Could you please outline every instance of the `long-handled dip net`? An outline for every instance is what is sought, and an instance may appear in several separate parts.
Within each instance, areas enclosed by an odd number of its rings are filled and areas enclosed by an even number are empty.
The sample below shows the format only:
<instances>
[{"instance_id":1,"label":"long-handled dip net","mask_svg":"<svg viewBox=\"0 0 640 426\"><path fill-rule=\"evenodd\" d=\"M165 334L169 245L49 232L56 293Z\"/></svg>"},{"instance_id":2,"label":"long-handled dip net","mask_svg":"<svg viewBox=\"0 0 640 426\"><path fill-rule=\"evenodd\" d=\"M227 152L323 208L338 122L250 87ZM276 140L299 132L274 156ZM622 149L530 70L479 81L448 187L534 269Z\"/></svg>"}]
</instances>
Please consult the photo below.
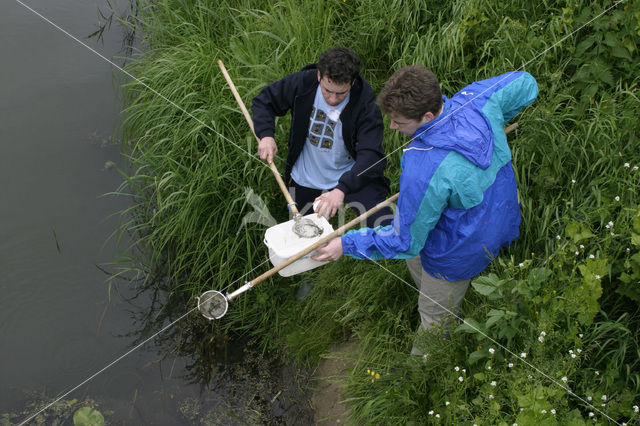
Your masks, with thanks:
<instances>
[{"instance_id":1,"label":"long-handled dip net","mask_svg":"<svg viewBox=\"0 0 640 426\"><path fill-rule=\"evenodd\" d=\"M198 302L198 309L204 317L210 320L222 318L225 315L228 308L228 302L226 297L221 292L214 290L205 291L200 297L197 298Z\"/></svg>"}]
</instances>

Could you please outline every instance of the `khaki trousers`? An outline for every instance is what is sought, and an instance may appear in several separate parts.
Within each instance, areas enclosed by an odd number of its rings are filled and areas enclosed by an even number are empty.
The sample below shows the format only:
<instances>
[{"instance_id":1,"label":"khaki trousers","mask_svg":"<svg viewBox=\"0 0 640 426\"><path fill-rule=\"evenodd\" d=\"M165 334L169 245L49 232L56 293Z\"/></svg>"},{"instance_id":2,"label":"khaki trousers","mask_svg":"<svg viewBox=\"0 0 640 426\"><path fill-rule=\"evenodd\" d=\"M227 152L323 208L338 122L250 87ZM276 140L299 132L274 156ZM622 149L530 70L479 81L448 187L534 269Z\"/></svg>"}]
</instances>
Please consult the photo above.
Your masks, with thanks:
<instances>
[{"instance_id":1,"label":"khaki trousers","mask_svg":"<svg viewBox=\"0 0 640 426\"><path fill-rule=\"evenodd\" d=\"M427 330L439 324L444 320L443 327L448 331L450 318L447 316L452 313L457 314L470 282L470 279L458 281L449 281L435 278L428 274L422 267L419 255L406 261L408 268L419 290L418 309L421 319L421 324L418 330ZM422 355L422 352L414 345L411 353L415 355Z\"/></svg>"}]
</instances>

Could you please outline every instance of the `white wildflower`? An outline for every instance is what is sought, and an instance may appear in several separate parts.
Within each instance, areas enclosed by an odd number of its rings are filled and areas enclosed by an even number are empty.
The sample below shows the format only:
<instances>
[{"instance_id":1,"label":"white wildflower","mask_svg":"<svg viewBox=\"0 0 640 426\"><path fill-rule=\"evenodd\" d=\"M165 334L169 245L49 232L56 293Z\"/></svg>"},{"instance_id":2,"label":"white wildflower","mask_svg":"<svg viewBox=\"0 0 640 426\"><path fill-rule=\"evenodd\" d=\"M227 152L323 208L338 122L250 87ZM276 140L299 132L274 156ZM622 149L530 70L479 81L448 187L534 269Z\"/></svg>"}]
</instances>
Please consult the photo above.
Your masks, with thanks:
<instances>
[{"instance_id":1,"label":"white wildflower","mask_svg":"<svg viewBox=\"0 0 640 426\"><path fill-rule=\"evenodd\" d=\"M585 247L585 246L581 244L579 247L580 249L584 249Z\"/></svg>"},{"instance_id":2,"label":"white wildflower","mask_svg":"<svg viewBox=\"0 0 640 426\"><path fill-rule=\"evenodd\" d=\"M560 379L565 383L569 382L568 381L568 378L565 376L564 376Z\"/></svg>"},{"instance_id":3,"label":"white wildflower","mask_svg":"<svg viewBox=\"0 0 640 426\"><path fill-rule=\"evenodd\" d=\"M457 371L459 371L461 369L457 366L455 366L454 370Z\"/></svg>"},{"instance_id":4,"label":"white wildflower","mask_svg":"<svg viewBox=\"0 0 640 426\"><path fill-rule=\"evenodd\" d=\"M624 163L624 167L629 168L630 167L630 163L626 162L628 163Z\"/></svg>"},{"instance_id":5,"label":"white wildflower","mask_svg":"<svg viewBox=\"0 0 640 426\"><path fill-rule=\"evenodd\" d=\"M577 251L576 250L575 255L579 255L579 251Z\"/></svg>"},{"instance_id":6,"label":"white wildflower","mask_svg":"<svg viewBox=\"0 0 640 426\"><path fill-rule=\"evenodd\" d=\"M601 399L604 401L607 401L607 395L602 395Z\"/></svg>"},{"instance_id":7,"label":"white wildflower","mask_svg":"<svg viewBox=\"0 0 640 426\"><path fill-rule=\"evenodd\" d=\"M523 351L520 355L521 358L526 358L527 354L524 352Z\"/></svg>"},{"instance_id":8,"label":"white wildflower","mask_svg":"<svg viewBox=\"0 0 640 426\"><path fill-rule=\"evenodd\" d=\"M636 413L640 412L640 407L638 405L634 405L633 408L635 413Z\"/></svg>"},{"instance_id":9,"label":"white wildflower","mask_svg":"<svg viewBox=\"0 0 640 426\"><path fill-rule=\"evenodd\" d=\"M489 348L489 353L493 355L495 353L495 349L493 348Z\"/></svg>"},{"instance_id":10,"label":"white wildflower","mask_svg":"<svg viewBox=\"0 0 640 426\"><path fill-rule=\"evenodd\" d=\"M578 356L575 354L571 354L571 358L574 359Z\"/></svg>"},{"instance_id":11,"label":"white wildflower","mask_svg":"<svg viewBox=\"0 0 640 426\"><path fill-rule=\"evenodd\" d=\"M445 403L446 406L450 405L450 403L451 402L447 401Z\"/></svg>"},{"instance_id":12,"label":"white wildflower","mask_svg":"<svg viewBox=\"0 0 640 426\"><path fill-rule=\"evenodd\" d=\"M544 338L543 336L539 336L538 339L539 342L542 343L544 342Z\"/></svg>"},{"instance_id":13,"label":"white wildflower","mask_svg":"<svg viewBox=\"0 0 640 426\"><path fill-rule=\"evenodd\" d=\"M544 337L545 335L546 337L546 332L544 331L542 331L541 330L540 335Z\"/></svg>"},{"instance_id":14,"label":"white wildflower","mask_svg":"<svg viewBox=\"0 0 640 426\"><path fill-rule=\"evenodd\" d=\"M592 412L590 412L588 413L589 417L593 417L595 414Z\"/></svg>"},{"instance_id":15,"label":"white wildflower","mask_svg":"<svg viewBox=\"0 0 640 426\"><path fill-rule=\"evenodd\" d=\"M432 411L431 409L428 413L429 415L433 415L434 413L433 409Z\"/></svg>"},{"instance_id":16,"label":"white wildflower","mask_svg":"<svg viewBox=\"0 0 640 426\"><path fill-rule=\"evenodd\" d=\"M555 409L551 409L550 412L551 414L555 415L556 414L556 410Z\"/></svg>"},{"instance_id":17,"label":"white wildflower","mask_svg":"<svg viewBox=\"0 0 640 426\"><path fill-rule=\"evenodd\" d=\"M633 169L635 171L637 171L639 167L638 166L634 166Z\"/></svg>"},{"instance_id":18,"label":"white wildflower","mask_svg":"<svg viewBox=\"0 0 640 426\"><path fill-rule=\"evenodd\" d=\"M464 380L465 379L461 376L459 376L458 379L459 382L463 382Z\"/></svg>"},{"instance_id":19,"label":"white wildflower","mask_svg":"<svg viewBox=\"0 0 640 426\"><path fill-rule=\"evenodd\" d=\"M440 418L440 414L436 414L435 416L436 418Z\"/></svg>"},{"instance_id":20,"label":"white wildflower","mask_svg":"<svg viewBox=\"0 0 640 426\"><path fill-rule=\"evenodd\" d=\"M595 375L598 376L600 375L600 372L599 371L595 371Z\"/></svg>"},{"instance_id":21,"label":"white wildflower","mask_svg":"<svg viewBox=\"0 0 640 426\"><path fill-rule=\"evenodd\" d=\"M568 350L568 352L569 354L573 354L573 350L569 349L571 350Z\"/></svg>"},{"instance_id":22,"label":"white wildflower","mask_svg":"<svg viewBox=\"0 0 640 426\"><path fill-rule=\"evenodd\" d=\"M589 256L590 259L594 259L596 257L592 254L590 255Z\"/></svg>"},{"instance_id":23,"label":"white wildflower","mask_svg":"<svg viewBox=\"0 0 640 426\"><path fill-rule=\"evenodd\" d=\"M489 399L493 399L494 398L493 394L489 394L488 397Z\"/></svg>"},{"instance_id":24,"label":"white wildflower","mask_svg":"<svg viewBox=\"0 0 640 426\"><path fill-rule=\"evenodd\" d=\"M522 267L520 268L524 267L524 263L521 262L519 265L519 267Z\"/></svg>"},{"instance_id":25,"label":"white wildflower","mask_svg":"<svg viewBox=\"0 0 640 426\"><path fill-rule=\"evenodd\" d=\"M487 370L491 370L492 369L491 365L487 365L486 369L487 367Z\"/></svg>"},{"instance_id":26,"label":"white wildflower","mask_svg":"<svg viewBox=\"0 0 640 426\"><path fill-rule=\"evenodd\" d=\"M616 195L615 200L619 202L620 201L620 197L618 195L617 197Z\"/></svg>"},{"instance_id":27,"label":"white wildflower","mask_svg":"<svg viewBox=\"0 0 640 426\"><path fill-rule=\"evenodd\" d=\"M583 334L581 332L579 335L579 338L583 338Z\"/></svg>"},{"instance_id":28,"label":"white wildflower","mask_svg":"<svg viewBox=\"0 0 640 426\"><path fill-rule=\"evenodd\" d=\"M548 412L544 409L542 409L541 412L542 414L546 414Z\"/></svg>"},{"instance_id":29,"label":"white wildflower","mask_svg":"<svg viewBox=\"0 0 640 426\"><path fill-rule=\"evenodd\" d=\"M494 387L497 385L497 382L495 381L493 381L489 384Z\"/></svg>"},{"instance_id":30,"label":"white wildflower","mask_svg":"<svg viewBox=\"0 0 640 426\"><path fill-rule=\"evenodd\" d=\"M511 368L513 368L514 364L512 363L508 363L508 367Z\"/></svg>"},{"instance_id":31,"label":"white wildflower","mask_svg":"<svg viewBox=\"0 0 640 426\"><path fill-rule=\"evenodd\" d=\"M587 396L587 401L590 401L588 402L592 401L592 397L591 396Z\"/></svg>"},{"instance_id":32,"label":"white wildflower","mask_svg":"<svg viewBox=\"0 0 640 426\"><path fill-rule=\"evenodd\" d=\"M581 353L582 351L583 350L579 348L575 351L577 351L577 353Z\"/></svg>"},{"instance_id":33,"label":"white wildflower","mask_svg":"<svg viewBox=\"0 0 640 426\"><path fill-rule=\"evenodd\" d=\"M599 274L598 276L596 273L595 278L595 279L599 280L601 278Z\"/></svg>"},{"instance_id":34,"label":"white wildflower","mask_svg":"<svg viewBox=\"0 0 640 426\"><path fill-rule=\"evenodd\" d=\"M609 227L613 227L614 225L615 224L611 221L609 222L608 223Z\"/></svg>"},{"instance_id":35,"label":"white wildflower","mask_svg":"<svg viewBox=\"0 0 640 426\"><path fill-rule=\"evenodd\" d=\"M575 184L576 182L575 178L574 180L573 178L571 181L572 184Z\"/></svg>"},{"instance_id":36,"label":"white wildflower","mask_svg":"<svg viewBox=\"0 0 640 426\"><path fill-rule=\"evenodd\" d=\"M559 235L557 235L556 238L557 240L561 240L561 236Z\"/></svg>"}]
</instances>

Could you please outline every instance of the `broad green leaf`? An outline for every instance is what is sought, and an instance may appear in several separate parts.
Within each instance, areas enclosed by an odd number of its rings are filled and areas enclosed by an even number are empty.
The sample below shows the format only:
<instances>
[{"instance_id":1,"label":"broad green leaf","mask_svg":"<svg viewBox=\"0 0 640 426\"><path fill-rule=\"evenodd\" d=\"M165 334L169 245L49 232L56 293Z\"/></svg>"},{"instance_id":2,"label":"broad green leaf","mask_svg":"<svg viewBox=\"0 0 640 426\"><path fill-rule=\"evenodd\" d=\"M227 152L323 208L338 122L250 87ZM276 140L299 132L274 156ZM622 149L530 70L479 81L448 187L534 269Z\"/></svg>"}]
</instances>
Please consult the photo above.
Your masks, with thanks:
<instances>
[{"instance_id":1,"label":"broad green leaf","mask_svg":"<svg viewBox=\"0 0 640 426\"><path fill-rule=\"evenodd\" d=\"M604 40L604 44L610 47L618 46L620 42L620 41L616 34L612 32L607 32L605 35Z\"/></svg>"},{"instance_id":2,"label":"broad green leaf","mask_svg":"<svg viewBox=\"0 0 640 426\"><path fill-rule=\"evenodd\" d=\"M105 422L103 415L99 411L87 406L79 409L74 413L73 419L74 425L79 426L103 426Z\"/></svg>"},{"instance_id":3,"label":"broad green leaf","mask_svg":"<svg viewBox=\"0 0 640 426\"><path fill-rule=\"evenodd\" d=\"M483 276L479 277L472 282L472 285L477 292L481 294L486 296L492 293L496 290L499 283L499 278L495 274L491 274L487 276Z\"/></svg>"},{"instance_id":4,"label":"broad green leaf","mask_svg":"<svg viewBox=\"0 0 640 426\"><path fill-rule=\"evenodd\" d=\"M596 84L588 84L584 90L582 92L582 97L590 99L591 98L597 93L600 87Z\"/></svg>"},{"instance_id":5,"label":"broad green leaf","mask_svg":"<svg viewBox=\"0 0 640 426\"><path fill-rule=\"evenodd\" d=\"M601 70L598 76L599 80L609 85L610 86L614 86L615 82L612 74L610 70L611 69L604 69L602 70Z\"/></svg>"},{"instance_id":6,"label":"broad green leaf","mask_svg":"<svg viewBox=\"0 0 640 426\"><path fill-rule=\"evenodd\" d=\"M473 352L469 355L468 360L470 364L473 364L480 360L488 357L489 355L488 349L481 349Z\"/></svg>"},{"instance_id":7,"label":"broad green leaf","mask_svg":"<svg viewBox=\"0 0 640 426\"><path fill-rule=\"evenodd\" d=\"M581 272L584 278L595 279L600 279L605 277L608 273L608 264L606 259L587 259L584 265L579 265L579 269Z\"/></svg>"},{"instance_id":8,"label":"broad green leaf","mask_svg":"<svg viewBox=\"0 0 640 426\"><path fill-rule=\"evenodd\" d=\"M624 59L631 61L632 59L631 55L626 47L618 46L616 46L611 48L611 55L617 58Z\"/></svg>"},{"instance_id":9,"label":"broad green leaf","mask_svg":"<svg viewBox=\"0 0 640 426\"><path fill-rule=\"evenodd\" d=\"M578 242L582 240L594 237L594 234L587 228L581 224L575 221L571 221L567 226L565 230L565 236L571 238L574 242Z\"/></svg>"},{"instance_id":10,"label":"broad green leaf","mask_svg":"<svg viewBox=\"0 0 640 426\"><path fill-rule=\"evenodd\" d=\"M481 326L477 321L472 318L465 318L463 323L457 327L456 326L455 332L464 331L462 332L471 333L477 333L479 329L481 331L482 331L482 327Z\"/></svg>"},{"instance_id":11,"label":"broad green leaf","mask_svg":"<svg viewBox=\"0 0 640 426\"><path fill-rule=\"evenodd\" d=\"M485 326L487 329L497 322L502 319L505 315L504 311L492 309L488 314L487 314L489 318L487 320L485 324Z\"/></svg>"},{"instance_id":12,"label":"broad green leaf","mask_svg":"<svg viewBox=\"0 0 640 426\"><path fill-rule=\"evenodd\" d=\"M588 38L584 40L577 45L576 50L575 52L577 56L581 56L583 53L593 45L595 40L592 37L588 37Z\"/></svg>"},{"instance_id":13,"label":"broad green leaf","mask_svg":"<svg viewBox=\"0 0 640 426\"><path fill-rule=\"evenodd\" d=\"M509 326L504 326L499 329L499 337L505 337L509 339L511 339L515 336L516 332L516 331L513 327Z\"/></svg>"}]
</instances>

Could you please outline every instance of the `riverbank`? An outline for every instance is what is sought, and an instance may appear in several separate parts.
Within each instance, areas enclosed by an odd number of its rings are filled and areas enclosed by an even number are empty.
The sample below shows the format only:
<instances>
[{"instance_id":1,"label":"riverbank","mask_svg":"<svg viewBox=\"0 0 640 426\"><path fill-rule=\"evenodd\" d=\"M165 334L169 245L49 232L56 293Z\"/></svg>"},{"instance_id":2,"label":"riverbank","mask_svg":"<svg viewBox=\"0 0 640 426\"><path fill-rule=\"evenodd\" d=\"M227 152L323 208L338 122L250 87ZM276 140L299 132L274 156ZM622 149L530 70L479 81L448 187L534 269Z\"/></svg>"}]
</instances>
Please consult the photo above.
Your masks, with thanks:
<instances>
[{"instance_id":1,"label":"riverbank","mask_svg":"<svg viewBox=\"0 0 640 426\"><path fill-rule=\"evenodd\" d=\"M168 265L168 274L181 284L174 289L194 299L208 289L233 290L269 268L268 253L262 241L268 216L279 223L288 219L285 204L268 168L254 156L253 138L215 62L222 59L246 104L267 84L316 60L319 52L332 45L346 45L362 56L364 75L377 93L391 73L405 64L421 63L436 72L448 97L471 82L525 67L536 78L540 91L537 101L518 115L519 129L508 136L521 199L522 222L519 237L473 282L461 308L461 318L444 341L436 332L418 336L418 343L428 355L427 362L415 363L407 356L415 339L417 295L403 261L366 262L343 258L308 274L316 285L304 301L295 299L301 277L274 277L238 298L215 327L255 339L261 351L315 368L329 348L355 338L360 342L357 360L340 374L347 393L351 420L365 424L448 423L579 423L595 418L624 422L635 421L640 391L639 329L640 208L637 136L640 132L639 64L630 58L638 53L639 37L635 30L639 5L602 7L589 4L534 4L520 0L503 4L461 1L426 6L383 2L299 2L294 0L245 2L233 5L161 0L140 9L139 20L147 50L127 67L138 79L124 84L123 147L130 155L133 173L123 191L139 194L134 220L120 232L135 231L152 257L147 261ZM401 135L386 133L384 145L390 154L386 173L397 192L402 150L407 141ZM289 130L286 116L276 125L276 140L285 141ZM256 209L270 214L258 218Z\"/></svg>"}]
</instances>

